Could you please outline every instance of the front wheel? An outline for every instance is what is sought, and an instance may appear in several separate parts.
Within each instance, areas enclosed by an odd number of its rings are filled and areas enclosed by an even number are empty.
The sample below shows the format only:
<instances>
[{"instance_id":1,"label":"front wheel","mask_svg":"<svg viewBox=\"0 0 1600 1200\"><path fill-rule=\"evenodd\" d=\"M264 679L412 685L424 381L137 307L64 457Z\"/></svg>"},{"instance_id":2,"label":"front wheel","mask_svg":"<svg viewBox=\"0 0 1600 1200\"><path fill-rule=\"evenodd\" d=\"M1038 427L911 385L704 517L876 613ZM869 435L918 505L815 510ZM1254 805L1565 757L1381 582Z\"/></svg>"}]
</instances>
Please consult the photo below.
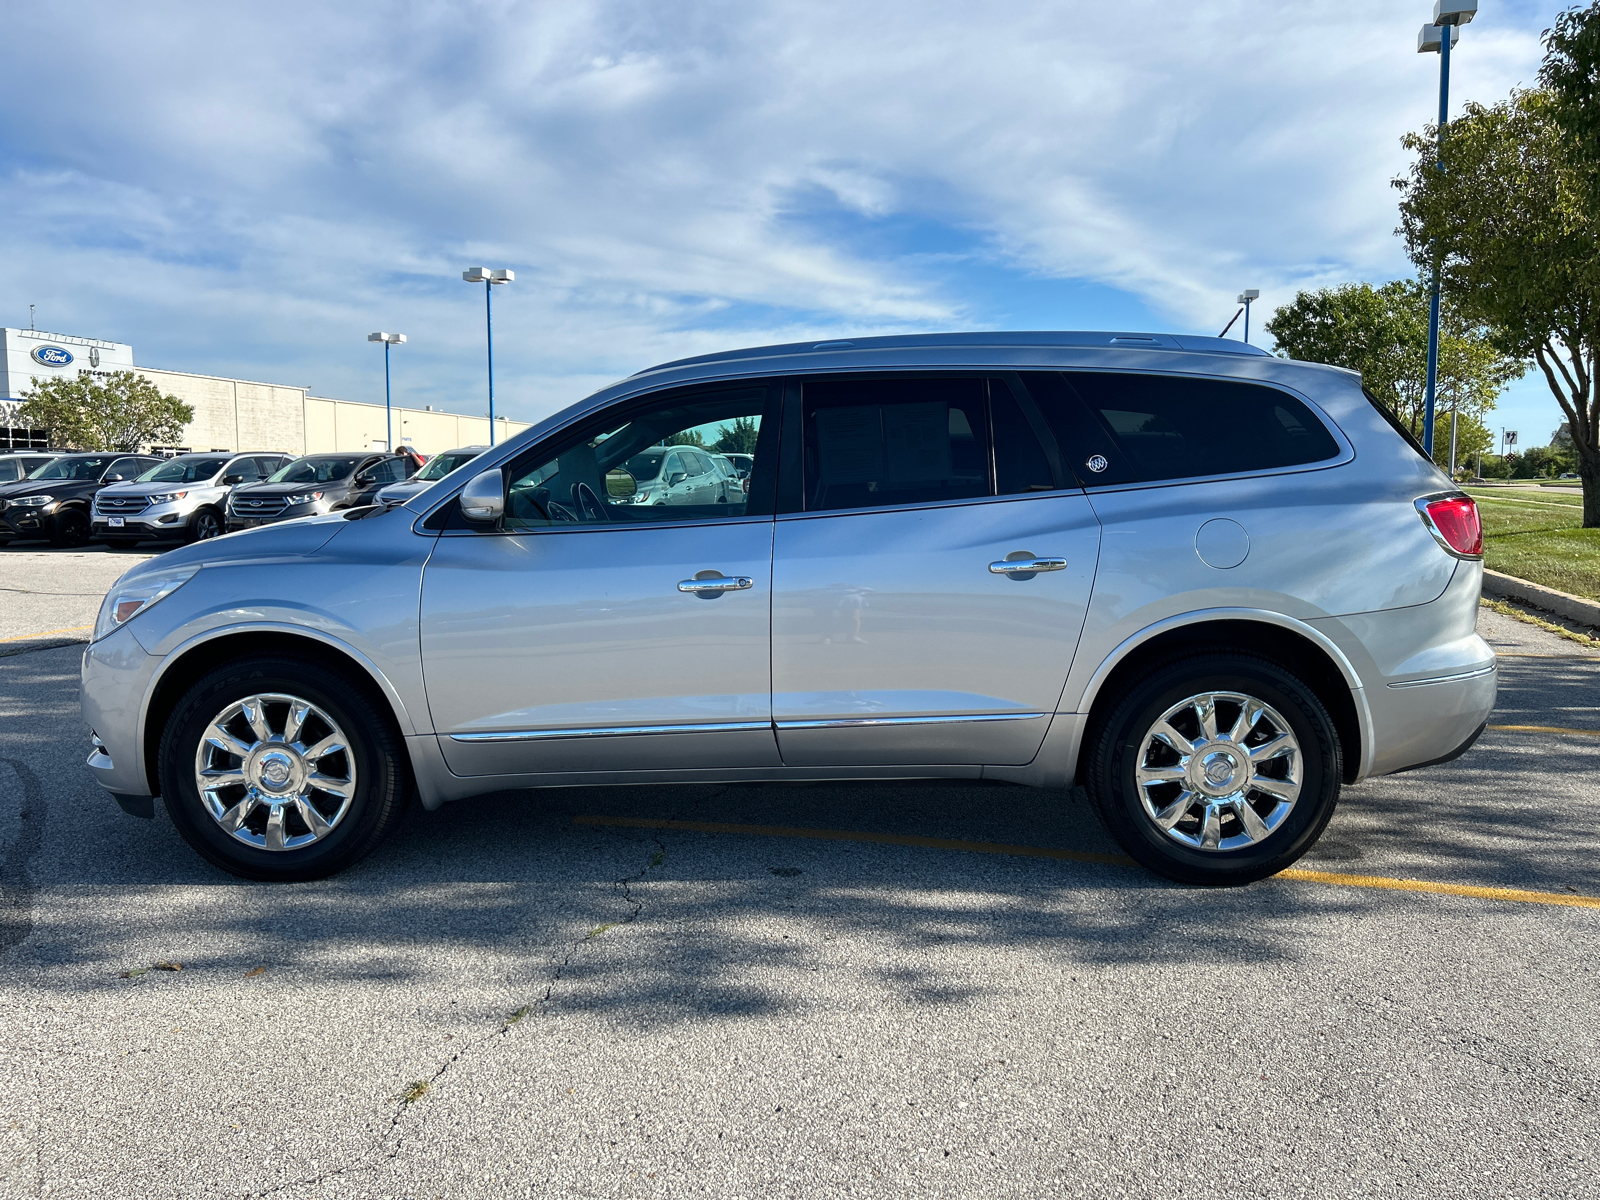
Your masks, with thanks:
<instances>
[{"instance_id":1,"label":"front wheel","mask_svg":"<svg viewBox=\"0 0 1600 1200\"><path fill-rule=\"evenodd\" d=\"M412 790L400 739L389 713L348 678L301 659L263 656L227 663L198 680L181 699L165 727L158 756L164 805L182 836L206 859L234 875L265 881L309 880L333 874L368 854L398 823Z\"/></svg>"},{"instance_id":2,"label":"front wheel","mask_svg":"<svg viewBox=\"0 0 1600 1200\"><path fill-rule=\"evenodd\" d=\"M1205 653L1181 658L1155 669L1126 687L1088 734L1085 788L1111 833L1131 856L1152 870L1183 883L1235 886L1261 879L1291 865L1316 843L1336 808L1342 772L1340 743L1331 718L1313 690L1293 673L1271 661L1247 654Z\"/></svg>"},{"instance_id":3,"label":"front wheel","mask_svg":"<svg viewBox=\"0 0 1600 1200\"><path fill-rule=\"evenodd\" d=\"M223 535L225 531L222 518L215 510L203 508L196 512L189 524L189 540L193 542L215 538Z\"/></svg>"},{"instance_id":4,"label":"front wheel","mask_svg":"<svg viewBox=\"0 0 1600 1200\"><path fill-rule=\"evenodd\" d=\"M50 545L59 548L80 548L88 543L91 531L89 519L84 513L74 510L68 510L57 514L53 521L49 536Z\"/></svg>"}]
</instances>

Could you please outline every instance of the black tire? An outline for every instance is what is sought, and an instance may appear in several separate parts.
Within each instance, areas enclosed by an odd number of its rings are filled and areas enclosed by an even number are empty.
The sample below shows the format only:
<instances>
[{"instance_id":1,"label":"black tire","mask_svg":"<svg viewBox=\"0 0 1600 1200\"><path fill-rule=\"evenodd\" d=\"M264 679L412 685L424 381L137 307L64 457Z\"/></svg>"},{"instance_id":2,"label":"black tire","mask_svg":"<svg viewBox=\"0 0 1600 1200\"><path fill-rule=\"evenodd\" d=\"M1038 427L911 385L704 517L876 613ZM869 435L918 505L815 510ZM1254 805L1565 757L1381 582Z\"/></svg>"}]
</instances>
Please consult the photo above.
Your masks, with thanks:
<instances>
[{"instance_id":1,"label":"black tire","mask_svg":"<svg viewBox=\"0 0 1600 1200\"><path fill-rule=\"evenodd\" d=\"M367 855L398 826L414 790L400 735L389 710L349 677L308 661L290 657L262 656L236 660L216 668L191 686L166 722L159 750L161 792L167 812L185 840L208 861L232 874L252 880L283 882L317 879L336 873ZM246 844L224 830L205 805L195 779L196 756L205 728L228 706L250 695L282 692L320 707L341 728L355 772L356 784L349 808L322 839L296 849L269 850Z\"/></svg>"},{"instance_id":2,"label":"black tire","mask_svg":"<svg viewBox=\"0 0 1600 1200\"><path fill-rule=\"evenodd\" d=\"M1089 795L1110 832L1131 857L1154 872L1183 883L1232 887L1262 879L1290 866L1316 843L1334 812L1340 792L1342 751L1333 721L1312 688L1292 672L1267 659L1243 653L1210 652L1181 656L1128 683L1087 733L1084 781ZM1202 849L1163 831L1145 808L1135 774L1145 743L1161 716L1188 698L1208 693L1239 693L1265 703L1284 719L1300 751L1300 791L1290 808L1266 837L1235 849ZM1151 784L1153 797L1175 797L1187 784ZM1201 818L1191 815L1177 827L1179 835L1192 838ZM1247 833L1238 815L1229 815L1222 826L1241 838ZM1245 789L1257 804L1271 805L1272 797ZM1257 727L1256 739L1268 739L1270 723ZM1142 765L1160 767L1160 759ZM1171 758L1185 762L1175 750Z\"/></svg>"},{"instance_id":3,"label":"black tire","mask_svg":"<svg viewBox=\"0 0 1600 1200\"><path fill-rule=\"evenodd\" d=\"M79 510L69 509L56 515L52 520L49 535L49 541L52 546L58 548L78 548L87 544L90 538L91 530L90 522L86 514Z\"/></svg>"},{"instance_id":4,"label":"black tire","mask_svg":"<svg viewBox=\"0 0 1600 1200\"><path fill-rule=\"evenodd\" d=\"M194 542L222 536L226 531L224 519L216 510L209 508L200 508L192 517L188 526L188 542Z\"/></svg>"}]
</instances>

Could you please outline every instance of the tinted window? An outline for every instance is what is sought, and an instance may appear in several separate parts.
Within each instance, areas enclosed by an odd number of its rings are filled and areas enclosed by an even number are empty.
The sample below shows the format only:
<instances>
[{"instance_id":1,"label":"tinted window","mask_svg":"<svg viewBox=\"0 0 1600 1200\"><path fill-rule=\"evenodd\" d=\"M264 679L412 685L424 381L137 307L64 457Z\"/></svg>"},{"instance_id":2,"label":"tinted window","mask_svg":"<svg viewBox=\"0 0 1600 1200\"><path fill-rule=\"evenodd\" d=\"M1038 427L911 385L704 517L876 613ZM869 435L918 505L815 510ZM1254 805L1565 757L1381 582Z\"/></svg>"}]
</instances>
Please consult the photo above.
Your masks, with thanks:
<instances>
[{"instance_id":1,"label":"tinted window","mask_svg":"<svg viewBox=\"0 0 1600 1200\"><path fill-rule=\"evenodd\" d=\"M1022 405L1002 380L992 380L990 386L991 417L997 494L1004 495L1046 491L1070 484L1058 478L1059 460L1053 470L1050 454ZM1047 439L1051 436L1046 429L1042 436Z\"/></svg>"},{"instance_id":2,"label":"tinted window","mask_svg":"<svg viewBox=\"0 0 1600 1200\"><path fill-rule=\"evenodd\" d=\"M431 481L440 479L476 457L479 452L469 451L470 452L446 453L436 455L426 463L422 469L413 477L417 481Z\"/></svg>"},{"instance_id":3,"label":"tinted window","mask_svg":"<svg viewBox=\"0 0 1600 1200\"><path fill-rule=\"evenodd\" d=\"M807 382L803 387L804 507L809 511L936 502L990 495L986 381L981 378L929 379L861 379L832 382Z\"/></svg>"},{"instance_id":4,"label":"tinted window","mask_svg":"<svg viewBox=\"0 0 1600 1200\"><path fill-rule=\"evenodd\" d=\"M758 440L771 403L767 384L710 392L678 393L606 418L563 444L541 446L510 467L504 529L529 530L571 526L733 518L755 511L770 514L774 448ZM714 449L737 438L748 439L753 433L760 445L751 493L706 485L711 460L693 446ZM684 472L688 477L676 484L669 483L673 472Z\"/></svg>"},{"instance_id":5,"label":"tinted window","mask_svg":"<svg viewBox=\"0 0 1600 1200\"><path fill-rule=\"evenodd\" d=\"M257 482L263 474L255 458L238 458L227 464L226 475L241 475L241 483L250 483Z\"/></svg>"},{"instance_id":6,"label":"tinted window","mask_svg":"<svg viewBox=\"0 0 1600 1200\"><path fill-rule=\"evenodd\" d=\"M52 461L34 472L29 478L40 480L96 480L111 460L107 457L63 457Z\"/></svg>"},{"instance_id":7,"label":"tinted window","mask_svg":"<svg viewBox=\"0 0 1600 1200\"><path fill-rule=\"evenodd\" d=\"M398 482L406 478L406 462L402 459L396 458L383 461L374 465L370 470L376 483L385 483Z\"/></svg>"},{"instance_id":8,"label":"tinted window","mask_svg":"<svg viewBox=\"0 0 1600 1200\"><path fill-rule=\"evenodd\" d=\"M268 477L291 460L275 456L256 458L263 478Z\"/></svg>"},{"instance_id":9,"label":"tinted window","mask_svg":"<svg viewBox=\"0 0 1600 1200\"><path fill-rule=\"evenodd\" d=\"M359 457L314 457L308 456L294 461L274 473L268 480L274 483L298 483L329 482L343 479L352 473L357 465L363 460Z\"/></svg>"},{"instance_id":10,"label":"tinted window","mask_svg":"<svg viewBox=\"0 0 1600 1200\"><path fill-rule=\"evenodd\" d=\"M1325 427L1303 403L1277 388L1225 380L1126 374L1075 372L1065 377L1125 456L1135 476L1145 481L1258 471L1317 462L1338 456L1339 447Z\"/></svg>"},{"instance_id":11,"label":"tinted window","mask_svg":"<svg viewBox=\"0 0 1600 1200\"><path fill-rule=\"evenodd\" d=\"M0 482L17 481L20 477L20 464L15 460L0 460Z\"/></svg>"}]
</instances>

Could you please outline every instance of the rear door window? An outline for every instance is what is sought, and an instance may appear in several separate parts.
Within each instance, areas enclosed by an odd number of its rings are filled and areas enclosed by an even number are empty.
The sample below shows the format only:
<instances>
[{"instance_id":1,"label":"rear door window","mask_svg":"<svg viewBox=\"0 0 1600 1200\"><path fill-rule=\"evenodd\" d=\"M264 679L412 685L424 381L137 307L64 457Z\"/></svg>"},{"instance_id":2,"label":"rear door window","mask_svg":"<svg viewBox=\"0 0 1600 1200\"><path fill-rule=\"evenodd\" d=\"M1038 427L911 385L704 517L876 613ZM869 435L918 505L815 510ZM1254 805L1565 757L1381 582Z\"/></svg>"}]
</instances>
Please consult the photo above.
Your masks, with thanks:
<instances>
[{"instance_id":1,"label":"rear door window","mask_svg":"<svg viewBox=\"0 0 1600 1200\"><path fill-rule=\"evenodd\" d=\"M1339 444L1307 405L1282 390L1265 385L1229 380L1106 372L1028 373L1026 383L1064 448L1073 469L1087 485L1164 480L1256 472L1326 461L1340 455Z\"/></svg>"}]
</instances>

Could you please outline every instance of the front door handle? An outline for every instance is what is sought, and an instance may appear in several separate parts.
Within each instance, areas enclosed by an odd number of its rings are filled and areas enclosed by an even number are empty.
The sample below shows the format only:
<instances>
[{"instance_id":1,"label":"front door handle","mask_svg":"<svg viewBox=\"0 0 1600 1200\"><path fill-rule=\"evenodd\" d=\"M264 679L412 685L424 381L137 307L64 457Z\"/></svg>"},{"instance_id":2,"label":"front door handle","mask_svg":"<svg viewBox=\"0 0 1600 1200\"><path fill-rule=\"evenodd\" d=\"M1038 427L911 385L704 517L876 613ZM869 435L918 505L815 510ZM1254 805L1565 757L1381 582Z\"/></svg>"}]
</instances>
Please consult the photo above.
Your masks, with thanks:
<instances>
[{"instance_id":1,"label":"front door handle","mask_svg":"<svg viewBox=\"0 0 1600 1200\"><path fill-rule=\"evenodd\" d=\"M992 573L1003 575L1031 574L1035 573L1061 570L1066 568L1067 562L1066 558L1050 557L1030 557L1019 559L1010 559L989 563L988 570Z\"/></svg>"},{"instance_id":2,"label":"front door handle","mask_svg":"<svg viewBox=\"0 0 1600 1200\"><path fill-rule=\"evenodd\" d=\"M679 581L676 588L679 592L693 594L718 593L751 589L755 581L750 577L739 576L733 577L726 577L716 574L705 577Z\"/></svg>"}]
</instances>

